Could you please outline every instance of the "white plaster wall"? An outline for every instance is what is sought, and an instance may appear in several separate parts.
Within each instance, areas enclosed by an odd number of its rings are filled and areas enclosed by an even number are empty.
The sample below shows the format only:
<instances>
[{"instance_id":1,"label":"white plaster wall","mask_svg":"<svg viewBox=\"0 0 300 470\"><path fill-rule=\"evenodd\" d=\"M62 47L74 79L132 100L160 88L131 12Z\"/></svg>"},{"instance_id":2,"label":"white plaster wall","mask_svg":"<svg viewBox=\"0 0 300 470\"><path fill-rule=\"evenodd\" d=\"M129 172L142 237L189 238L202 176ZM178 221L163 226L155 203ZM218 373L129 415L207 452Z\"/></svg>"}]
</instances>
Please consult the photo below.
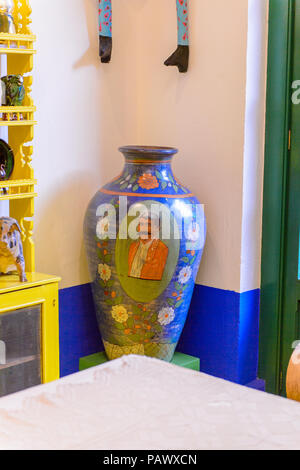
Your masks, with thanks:
<instances>
[{"instance_id":1,"label":"white plaster wall","mask_svg":"<svg viewBox=\"0 0 300 470\"><path fill-rule=\"evenodd\" d=\"M82 223L88 201L100 186L120 172L122 159L117 150L118 146L131 143L178 146L180 153L173 164L176 175L188 185L206 206L208 225L208 240L203 261L197 282L210 286L237 291L248 283L241 284L242 213L244 202L243 195L243 171L246 100L248 13L248 0L190 0L191 32L191 57L189 74L180 74L173 68L166 68L162 63L176 47L176 17L175 0L114 0L114 44L113 59L110 65L101 65L98 56L97 18L98 0L31 0L33 11L33 30L37 35L38 54L35 61L33 96L38 108L37 117L39 124L36 130L34 164L39 182L39 197L36 203L36 222L37 270L57 274L63 277L62 288L81 284L89 281L83 248Z\"/></svg>"}]
</instances>

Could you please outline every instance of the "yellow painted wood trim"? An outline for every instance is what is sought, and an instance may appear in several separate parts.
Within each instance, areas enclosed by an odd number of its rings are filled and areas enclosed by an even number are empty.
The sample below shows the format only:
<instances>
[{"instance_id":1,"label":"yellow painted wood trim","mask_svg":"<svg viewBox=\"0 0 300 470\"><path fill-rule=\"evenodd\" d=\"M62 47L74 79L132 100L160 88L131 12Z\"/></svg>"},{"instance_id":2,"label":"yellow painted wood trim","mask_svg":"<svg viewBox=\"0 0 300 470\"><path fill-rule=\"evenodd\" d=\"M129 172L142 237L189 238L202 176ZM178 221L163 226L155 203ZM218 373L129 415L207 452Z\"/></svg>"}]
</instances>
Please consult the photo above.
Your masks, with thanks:
<instances>
[{"instance_id":1,"label":"yellow painted wood trim","mask_svg":"<svg viewBox=\"0 0 300 470\"><path fill-rule=\"evenodd\" d=\"M0 201L7 200L16 200L20 199L33 198L37 197L37 193L31 192L27 193L23 193L13 194L4 195L0 196Z\"/></svg>"},{"instance_id":2,"label":"yellow painted wood trim","mask_svg":"<svg viewBox=\"0 0 300 470\"><path fill-rule=\"evenodd\" d=\"M27 126L33 126L37 124L37 121L29 120L11 121L2 121L1 119L0 124L0 126L3 127L8 127Z\"/></svg>"},{"instance_id":3,"label":"yellow painted wood trim","mask_svg":"<svg viewBox=\"0 0 300 470\"><path fill-rule=\"evenodd\" d=\"M57 276L52 276L39 273L26 273L28 281L27 283L23 283L19 282L19 279L17 275L10 275L0 276L0 295L5 293L14 292L22 290L26 290L31 288L53 283L57 283L61 281L61 278Z\"/></svg>"},{"instance_id":4,"label":"yellow painted wood trim","mask_svg":"<svg viewBox=\"0 0 300 470\"><path fill-rule=\"evenodd\" d=\"M34 106L0 106L0 113L14 113L21 112L19 113L26 112L34 112L36 111L36 107Z\"/></svg>"},{"instance_id":5,"label":"yellow painted wood trim","mask_svg":"<svg viewBox=\"0 0 300 470\"><path fill-rule=\"evenodd\" d=\"M5 54L5 55L9 54L32 55L36 54L36 50L32 49L23 49L8 47L10 48L1 48L0 46L0 54Z\"/></svg>"},{"instance_id":6,"label":"yellow painted wood trim","mask_svg":"<svg viewBox=\"0 0 300 470\"><path fill-rule=\"evenodd\" d=\"M42 287L47 291L46 300L43 305L42 316L42 361L43 383L47 383L56 380L60 379L59 350L59 311L58 304L59 306L58 291L58 284L50 284Z\"/></svg>"},{"instance_id":7,"label":"yellow painted wood trim","mask_svg":"<svg viewBox=\"0 0 300 470\"><path fill-rule=\"evenodd\" d=\"M28 302L26 301L23 303L18 304L16 308L16 304L14 304L9 307L3 307L3 304L0 308L0 315L3 314L9 313L16 310L32 307L38 305L39 305L45 302L45 299L41 299L43 298L39 299L34 302L30 301ZM0 296L1 300L2 302L2 298ZM7 294L2 294L5 295Z\"/></svg>"},{"instance_id":8,"label":"yellow painted wood trim","mask_svg":"<svg viewBox=\"0 0 300 470\"><path fill-rule=\"evenodd\" d=\"M15 41L22 41L22 40L30 42L35 42L36 40L36 35L28 34L18 34L0 33L0 40Z\"/></svg>"},{"instance_id":9,"label":"yellow painted wood trim","mask_svg":"<svg viewBox=\"0 0 300 470\"><path fill-rule=\"evenodd\" d=\"M38 184L36 179L25 179L23 180L10 180L0 181L0 188L16 187L21 186L30 186Z\"/></svg>"}]
</instances>

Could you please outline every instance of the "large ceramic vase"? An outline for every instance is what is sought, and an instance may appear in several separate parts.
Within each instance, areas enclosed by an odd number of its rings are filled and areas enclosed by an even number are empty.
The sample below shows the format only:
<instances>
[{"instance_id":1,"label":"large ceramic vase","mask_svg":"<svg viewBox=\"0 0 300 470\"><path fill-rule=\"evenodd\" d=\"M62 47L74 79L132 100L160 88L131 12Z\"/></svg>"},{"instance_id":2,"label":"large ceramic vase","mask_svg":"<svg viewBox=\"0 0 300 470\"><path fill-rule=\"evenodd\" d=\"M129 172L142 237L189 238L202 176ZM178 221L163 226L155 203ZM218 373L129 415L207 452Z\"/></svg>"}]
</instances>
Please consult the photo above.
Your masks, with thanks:
<instances>
[{"instance_id":1,"label":"large ceramic vase","mask_svg":"<svg viewBox=\"0 0 300 470\"><path fill-rule=\"evenodd\" d=\"M171 160L178 150L171 148L143 147L130 147L120 148L125 157L125 165L121 175L98 191L90 203L86 215L84 225L84 234L98 323L106 353L110 360L128 354L146 355L168 361L172 359L186 320L205 241L206 227L203 207L192 193L176 179L171 168Z\"/></svg>"}]
</instances>

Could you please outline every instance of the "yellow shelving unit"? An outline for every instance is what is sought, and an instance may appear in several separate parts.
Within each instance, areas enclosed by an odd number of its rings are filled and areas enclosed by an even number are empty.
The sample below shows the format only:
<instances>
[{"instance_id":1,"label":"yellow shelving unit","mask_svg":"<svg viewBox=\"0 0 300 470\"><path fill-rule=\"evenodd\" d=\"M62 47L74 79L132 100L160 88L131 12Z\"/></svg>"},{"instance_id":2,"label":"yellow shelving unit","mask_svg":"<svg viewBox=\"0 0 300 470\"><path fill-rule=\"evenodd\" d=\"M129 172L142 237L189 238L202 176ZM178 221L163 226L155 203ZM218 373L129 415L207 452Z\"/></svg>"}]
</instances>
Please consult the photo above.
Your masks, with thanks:
<instances>
[{"instance_id":1,"label":"yellow shelving unit","mask_svg":"<svg viewBox=\"0 0 300 470\"><path fill-rule=\"evenodd\" d=\"M37 181L34 177L34 171L32 165L34 127L37 123L33 117L36 110L31 96L33 59L36 52L34 45L36 38L30 31L31 16L31 8L28 0L15 0L14 18L17 28L18 34L8 34L0 33L0 55L6 54L7 60L7 74L21 74L24 78L26 93L23 106L19 107L0 106L0 127L8 127L8 142L14 153L15 165L10 180L0 182L0 201L9 201L9 211L11 217L17 219L22 230L22 238L28 283L20 283L17 276L0 276L0 321L5 312L17 311L23 308L33 306L40 302L42 322L41 336L42 354L42 382L59 379L58 301L58 284L61 278L35 273L35 245L32 237L33 233L34 201L37 196L36 187Z\"/></svg>"}]
</instances>

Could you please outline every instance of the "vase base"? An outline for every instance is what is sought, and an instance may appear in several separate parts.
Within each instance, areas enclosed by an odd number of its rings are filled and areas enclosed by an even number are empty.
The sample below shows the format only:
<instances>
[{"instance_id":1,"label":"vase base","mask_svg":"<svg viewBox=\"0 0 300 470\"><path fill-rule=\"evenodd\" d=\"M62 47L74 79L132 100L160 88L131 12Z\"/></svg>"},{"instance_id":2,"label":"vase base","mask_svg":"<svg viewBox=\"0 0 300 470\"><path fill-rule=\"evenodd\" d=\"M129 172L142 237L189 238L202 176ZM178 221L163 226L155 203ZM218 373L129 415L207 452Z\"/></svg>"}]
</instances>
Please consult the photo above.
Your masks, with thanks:
<instances>
[{"instance_id":1,"label":"vase base","mask_svg":"<svg viewBox=\"0 0 300 470\"><path fill-rule=\"evenodd\" d=\"M117 359L125 355L132 355L130 354L152 357L163 360L167 362L171 362L173 358L175 351L177 343L167 344L169 343L148 343L144 345L142 344L137 344L129 346L121 346L110 343L104 340L103 342L107 356L111 360Z\"/></svg>"}]
</instances>

